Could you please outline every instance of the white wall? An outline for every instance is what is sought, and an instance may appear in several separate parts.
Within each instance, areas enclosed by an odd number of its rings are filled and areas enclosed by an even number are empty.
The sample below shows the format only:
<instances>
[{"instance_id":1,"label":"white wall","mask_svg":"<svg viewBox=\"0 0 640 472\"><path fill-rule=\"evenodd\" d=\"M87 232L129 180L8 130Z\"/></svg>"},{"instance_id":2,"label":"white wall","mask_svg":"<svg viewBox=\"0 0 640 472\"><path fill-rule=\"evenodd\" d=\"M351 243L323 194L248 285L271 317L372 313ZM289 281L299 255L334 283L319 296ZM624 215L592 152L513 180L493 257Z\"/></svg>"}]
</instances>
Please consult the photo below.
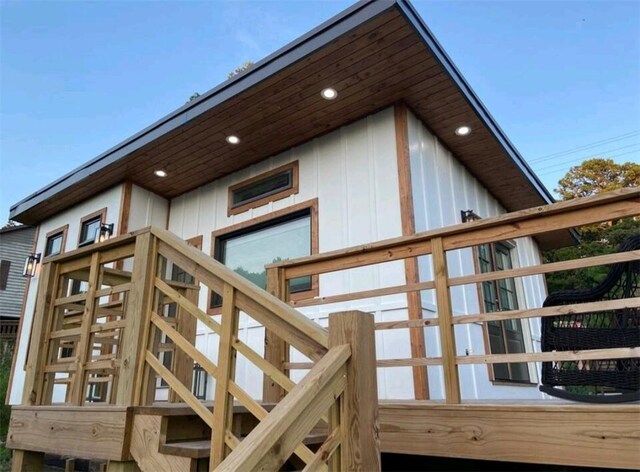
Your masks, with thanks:
<instances>
[{"instance_id":1,"label":"white wall","mask_svg":"<svg viewBox=\"0 0 640 472\"><path fill-rule=\"evenodd\" d=\"M376 241L401 235L400 208L393 109L388 109L206 185L172 200L168 229L185 239L203 234L203 251L211 255L211 232L312 199L318 198L319 251L324 252ZM237 215L227 216L228 186L296 160L299 161L299 193ZM375 267L322 276L320 280L320 296L324 296L404 283L404 266L402 261ZM378 322L406 318L406 296L400 295L358 302L303 309L306 315L325 326L329 313L346 309L358 309L375 312ZM381 397L410 398L413 394L411 368L395 369L394 378L387 381L387 369L381 370L379 385ZM408 334L405 330L378 333L378 354L380 358L410 357ZM241 360L238 364L238 379L253 396L260 397L262 390L262 378L256 369ZM240 337L258 352L263 352L264 330L249 319L242 318ZM200 326L197 345L216 359L217 337ZM202 289L200 305L206 307L207 292ZM299 355L292 361L303 360Z\"/></svg>"},{"instance_id":2,"label":"white wall","mask_svg":"<svg viewBox=\"0 0 640 472\"><path fill-rule=\"evenodd\" d=\"M416 230L420 232L461 223L460 210L473 209L480 217L492 217L506 212L497 201L417 118L410 113L409 122L409 134L411 169ZM460 366L461 387L463 399L516 398L538 398L542 397L536 386L514 386L494 385L489 381L487 365ZM485 347L481 324L468 324L455 326L456 343L458 355L484 353ZM516 280L520 307L540 307L545 296L544 282L540 275ZM479 313L479 298L475 284L452 289L451 295L454 315ZM472 249L448 252L448 268L451 276L471 275L475 272ZM540 263L539 251L534 240L530 238L523 238L513 241L516 246L514 265L525 266ZM443 383L441 368L429 368L430 395L432 399L443 398ZM523 320L529 348L539 351L539 319ZM441 355L437 327L425 330L428 357ZM436 317L435 295L433 291L423 291L422 296L424 317ZM433 280L431 257L424 257L419 260L421 280ZM532 383L537 381L537 373L533 371Z\"/></svg>"},{"instance_id":3,"label":"white wall","mask_svg":"<svg viewBox=\"0 0 640 472\"><path fill-rule=\"evenodd\" d=\"M128 231L133 231L150 226L160 227L166 230L169 207L168 200L136 185L132 185L131 198L128 227Z\"/></svg>"},{"instance_id":4,"label":"white wall","mask_svg":"<svg viewBox=\"0 0 640 472\"><path fill-rule=\"evenodd\" d=\"M77 248L81 218L106 207L106 223L114 223L114 234L119 233L118 222L122 192L122 186L118 185L98 195L52 217L40 223L36 252L44 254L47 233L68 224L66 243L64 251L68 252ZM27 347L29 340L39 278L39 271L31 280L25 304L25 309L16 360L11 391L9 398L9 404L17 404L21 402L24 379L24 369Z\"/></svg>"}]
</instances>

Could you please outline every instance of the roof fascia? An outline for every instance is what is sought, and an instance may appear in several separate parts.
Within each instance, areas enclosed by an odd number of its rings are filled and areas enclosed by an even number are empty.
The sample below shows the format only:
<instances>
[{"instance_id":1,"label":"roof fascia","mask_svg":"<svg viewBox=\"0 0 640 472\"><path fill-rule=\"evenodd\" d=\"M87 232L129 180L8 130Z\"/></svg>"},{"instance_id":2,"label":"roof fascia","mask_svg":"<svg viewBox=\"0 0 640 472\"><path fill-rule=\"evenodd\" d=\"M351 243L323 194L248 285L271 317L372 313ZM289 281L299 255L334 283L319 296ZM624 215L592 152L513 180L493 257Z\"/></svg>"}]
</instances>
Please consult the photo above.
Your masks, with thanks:
<instances>
[{"instance_id":1,"label":"roof fascia","mask_svg":"<svg viewBox=\"0 0 640 472\"><path fill-rule=\"evenodd\" d=\"M469 85L440 44L408 0L397 0L397 4L403 14L432 51L435 57L459 88L468 102L476 112L482 121L498 140L512 160L518 167L546 203L553 203L555 200L550 193L525 161L478 97Z\"/></svg>"}]
</instances>

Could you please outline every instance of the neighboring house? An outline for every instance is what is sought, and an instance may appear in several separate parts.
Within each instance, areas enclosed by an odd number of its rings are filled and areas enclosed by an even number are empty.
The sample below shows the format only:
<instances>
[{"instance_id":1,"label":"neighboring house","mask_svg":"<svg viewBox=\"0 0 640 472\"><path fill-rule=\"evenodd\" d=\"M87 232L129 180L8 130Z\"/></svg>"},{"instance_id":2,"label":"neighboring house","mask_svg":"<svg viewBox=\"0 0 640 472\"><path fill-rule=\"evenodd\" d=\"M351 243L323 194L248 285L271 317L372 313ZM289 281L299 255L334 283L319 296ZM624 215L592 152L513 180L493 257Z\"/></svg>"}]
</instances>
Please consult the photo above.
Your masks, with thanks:
<instances>
[{"instance_id":1,"label":"neighboring house","mask_svg":"<svg viewBox=\"0 0 640 472\"><path fill-rule=\"evenodd\" d=\"M93 243L101 224L112 224L115 235L153 225L170 230L263 287L265 263L330 251L460 223L463 211L471 209L476 216L487 217L552 202L552 198L493 119L407 1L360 2L299 39L10 208L12 219L39 227L36 250L46 257ZM294 300L427 280L432 266L423 258L385 264L379 267L298 280L291 289ZM540 263L541 249L571 242L567 232L461 250L451 255L450 269L453 276ZM456 314L541 306L546 294L542 276L454 288L451 299ZM539 351L539 320L457 325L458 353ZM537 388L538 371L530 364L460 366L476 381L462 385L463 399L510 398L542 398ZM300 311L324 325L330 312L346 309L373 311L379 321L436 316L434 294L424 290L420 298L403 294ZM396 367L392 381L381 368L378 379L380 398L443 398L443 381L440 369L429 369L429 385L424 380L425 368ZM438 356L439 343L434 330L395 331L377 334L379 358ZM36 275L30 285L10 402L20 403L26 352L38 284ZM261 396L261 374L239 361L238 382L257 397ZM240 337L260 352L264 337L262 327L241 321ZM199 325L197 346L215 358L213 336ZM200 306L213 315L218 312L218 298L200 290Z\"/></svg>"},{"instance_id":2,"label":"neighboring house","mask_svg":"<svg viewBox=\"0 0 640 472\"><path fill-rule=\"evenodd\" d=\"M25 225L16 226L6 226L0 230L0 339L15 339L17 334L19 320L23 312L25 298L29 285L29 279L22 276L26 258L34 252L34 241L37 231L36 227Z\"/></svg>"}]
</instances>

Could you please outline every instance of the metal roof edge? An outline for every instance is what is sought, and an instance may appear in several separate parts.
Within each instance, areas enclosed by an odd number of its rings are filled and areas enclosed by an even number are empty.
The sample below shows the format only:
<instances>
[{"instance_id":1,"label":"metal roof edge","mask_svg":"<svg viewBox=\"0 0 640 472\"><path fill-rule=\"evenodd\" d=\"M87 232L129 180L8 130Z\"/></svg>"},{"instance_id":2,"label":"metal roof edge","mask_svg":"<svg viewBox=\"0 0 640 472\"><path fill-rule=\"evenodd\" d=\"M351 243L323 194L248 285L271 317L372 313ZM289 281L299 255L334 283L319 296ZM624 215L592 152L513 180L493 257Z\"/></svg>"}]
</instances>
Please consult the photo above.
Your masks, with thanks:
<instances>
[{"instance_id":1,"label":"metal roof edge","mask_svg":"<svg viewBox=\"0 0 640 472\"><path fill-rule=\"evenodd\" d=\"M526 162L467 82L453 62L413 6L408 0L396 0L399 7L404 15L427 44L436 58L459 88L467 100L487 127L499 141L509 156L531 183L546 203L554 203L555 199Z\"/></svg>"}]
</instances>

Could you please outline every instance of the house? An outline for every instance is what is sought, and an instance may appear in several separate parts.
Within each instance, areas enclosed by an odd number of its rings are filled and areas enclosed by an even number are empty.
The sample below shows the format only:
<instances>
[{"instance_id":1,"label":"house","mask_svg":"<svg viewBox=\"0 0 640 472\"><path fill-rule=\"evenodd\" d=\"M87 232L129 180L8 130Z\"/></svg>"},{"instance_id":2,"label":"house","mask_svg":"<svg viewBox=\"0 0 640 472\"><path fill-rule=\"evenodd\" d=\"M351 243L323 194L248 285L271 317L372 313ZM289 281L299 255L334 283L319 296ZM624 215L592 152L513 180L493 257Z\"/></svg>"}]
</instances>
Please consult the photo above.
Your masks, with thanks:
<instances>
[{"instance_id":1,"label":"house","mask_svg":"<svg viewBox=\"0 0 640 472\"><path fill-rule=\"evenodd\" d=\"M33 253L36 228L28 225L17 225L15 226L6 226L0 230L0 339L16 339L18 324L22 312L29 280L22 276L25 259Z\"/></svg>"},{"instance_id":2,"label":"house","mask_svg":"<svg viewBox=\"0 0 640 472\"><path fill-rule=\"evenodd\" d=\"M227 387L206 375L207 359L223 362L228 357L212 327L226 317L225 300L230 281L259 297L262 295L223 271L213 277L210 256L272 294L278 291L270 274L295 272L286 261L316 255L365 253L378 247L395 247L403 241L423 241L416 234L442 234L449 227L473 230L500 224L500 216L531 218L534 213L517 211L544 206L554 201L455 67L408 1L361 1L245 71L183 106L121 143L11 207L11 218L38 227L36 251L46 262L30 282L9 402L51 406L58 402L78 405L109 402L109 396L128 381L115 382L113 370L132 363L120 357L111 365L114 351L88 347L82 336L92 336L96 343L102 330L81 320L84 310L101 309L119 356L129 356L120 331L134 316L115 313L109 303L122 305L124 291L142 290L134 275L150 276L130 262L133 245L107 258L102 270L99 256L89 256L112 246L115 251L130 238L159 237L157 251L175 262L157 267L160 279L149 287L179 301L171 327L154 312L149 315L163 332L154 345L158 356L146 354L150 368L165 373L179 364L188 366L182 371L182 388L175 376L138 377L135 382L146 382L148 402L183 398L191 388L199 399L219 398L215 391ZM541 265L541 249L571 244L574 238L562 222L553 231L534 231L454 249L441 258L433 248L402 260L391 250L373 266L348 265L293 277L279 295L312 321L327 326L329 313L353 309L373 313L377 323L425 329L378 330L375 341L379 367L376 387L381 400L545 400L537 388L539 374L534 362L460 363L452 369L441 366L458 355L521 354L539 352L539 318L519 318L448 326L439 320L437 306L449 305L452 316L539 309L546 295L543 274L462 284L450 287L450 299L438 295L438 268L448 268L450 278ZM277 342L265 342L265 324L243 314L233 343L273 361L298 382L314 363L314 350L300 347L289 354L272 354ZM279 396L263 385L263 369L248 353L238 358L233 384L247 393L245 399L271 400ZM186 330L202 357L185 357L169 344L182 310L209 315ZM54 297L51 315L44 314L47 289L56 280L55 270L75 281ZM33 367L24 369L31 332L55 346L40 357L29 353ZM65 332L65 321L49 329L37 317L55 315L57 308L74 305L64 316L76 317ZM325 336L291 310L280 306L301 330ZM542 462L593 463L599 458L565 459L553 450ZM348 295L380 289L385 293L356 300ZM43 450L19 440L15 428L13 448ZM504 454L503 459L533 460L519 451ZM78 359L87 353L97 363L94 369ZM481 457L487 451L456 453L459 457ZM142 292L128 295L142 304L149 300ZM146 459L134 448L131 451L140 468ZM421 286L420 291L390 290L391 287ZM31 386L46 378L44 386L31 396ZM203 253L182 247L171 233ZM138 405L113 397L116 405ZM437 454L434 450L393 451Z\"/></svg>"}]
</instances>

